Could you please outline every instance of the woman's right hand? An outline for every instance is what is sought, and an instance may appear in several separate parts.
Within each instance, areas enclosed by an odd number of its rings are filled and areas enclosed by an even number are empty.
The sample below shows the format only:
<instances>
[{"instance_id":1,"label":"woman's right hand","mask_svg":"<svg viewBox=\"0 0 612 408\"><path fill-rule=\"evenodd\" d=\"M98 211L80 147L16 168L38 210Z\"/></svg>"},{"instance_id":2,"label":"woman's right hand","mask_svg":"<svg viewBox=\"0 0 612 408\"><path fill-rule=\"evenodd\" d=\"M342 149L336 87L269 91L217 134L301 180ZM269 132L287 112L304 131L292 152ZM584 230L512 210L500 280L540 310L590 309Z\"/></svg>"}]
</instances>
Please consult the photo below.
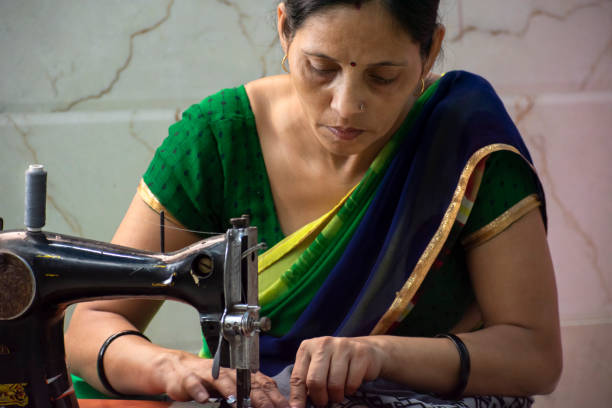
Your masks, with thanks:
<instances>
[{"instance_id":1,"label":"woman's right hand","mask_svg":"<svg viewBox=\"0 0 612 408\"><path fill-rule=\"evenodd\" d=\"M236 397L236 371L228 368L221 368L218 379L212 378L212 359L204 359L190 353L175 350L171 350L160 355L153 363L154 373L152 378L155 386L174 400L179 401L194 400L201 403L205 402L210 396L219 396L227 398L231 395ZM267 408L284 408L289 407L288 401L279 391L274 380L258 372L251 375L251 402L254 407Z\"/></svg>"}]
</instances>

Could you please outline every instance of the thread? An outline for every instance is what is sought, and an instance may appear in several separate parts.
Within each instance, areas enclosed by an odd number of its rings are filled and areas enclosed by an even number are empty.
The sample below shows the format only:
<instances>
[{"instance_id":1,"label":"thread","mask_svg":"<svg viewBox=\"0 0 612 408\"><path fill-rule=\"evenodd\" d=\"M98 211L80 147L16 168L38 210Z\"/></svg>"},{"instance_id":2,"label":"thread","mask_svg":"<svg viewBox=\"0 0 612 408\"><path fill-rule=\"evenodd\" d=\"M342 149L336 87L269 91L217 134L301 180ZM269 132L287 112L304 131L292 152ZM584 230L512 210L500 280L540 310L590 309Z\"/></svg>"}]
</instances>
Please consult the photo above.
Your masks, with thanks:
<instances>
[{"instance_id":1,"label":"thread","mask_svg":"<svg viewBox=\"0 0 612 408\"><path fill-rule=\"evenodd\" d=\"M47 173L43 165L37 164L31 164L25 172L25 207L24 224L28 230L39 230L45 225L46 213L46 195Z\"/></svg>"},{"instance_id":2,"label":"thread","mask_svg":"<svg viewBox=\"0 0 612 408\"><path fill-rule=\"evenodd\" d=\"M213 232L196 230L183 228L175 226L169 223L165 223L164 226L164 230L169 229L177 231L181 231L190 232L197 234L208 235L214 236L215 235L222 235L226 233L224 232ZM157 222L145 221L143 219L142 223L144 223L157 226L161 228L161 222ZM168 219L167 217L164 219Z\"/></svg>"}]
</instances>

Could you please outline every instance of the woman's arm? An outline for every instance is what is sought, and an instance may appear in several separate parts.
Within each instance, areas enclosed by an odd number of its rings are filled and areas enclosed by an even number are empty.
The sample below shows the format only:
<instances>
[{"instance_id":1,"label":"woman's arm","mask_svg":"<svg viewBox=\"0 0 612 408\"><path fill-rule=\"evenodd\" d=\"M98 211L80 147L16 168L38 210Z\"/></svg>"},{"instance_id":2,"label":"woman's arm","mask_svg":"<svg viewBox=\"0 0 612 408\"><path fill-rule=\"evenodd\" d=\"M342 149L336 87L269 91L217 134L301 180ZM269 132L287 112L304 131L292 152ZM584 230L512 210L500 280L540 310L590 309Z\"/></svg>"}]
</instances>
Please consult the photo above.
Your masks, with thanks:
<instances>
[{"instance_id":1,"label":"woman's arm","mask_svg":"<svg viewBox=\"0 0 612 408\"><path fill-rule=\"evenodd\" d=\"M467 261L474 289L486 328L475 332L459 334L469 350L471 361L471 372L465 395L516 395L520 396L548 393L553 390L561 373L562 357L555 279L544 228L539 211L533 210L494 238L469 251ZM303 406L307 392L316 405L324 405L328 400L337 401L354 391L363 381L381 377L408 385L412 389L443 394L449 393L457 385L459 370L459 355L453 343L443 338L408 338L392 336L370 336L358 338L321 338L305 341L299 349L291 381L292 387L291 406Z\"/></svg>"},{"instance_id":2,"label":"woman's arm","mask_svg":"<svg viewBox=\"0 0 612 408\"><path fill-rule=\"evenodd\" d=\"M207 389L215 389L226 397L236 393L235 379L232 370L222 370L218 381L211 378L212 361L183 351L167 349L151 343L137 336L121 336L111 343L104 356L105 373L110 383L117 391L127 394L141 394L152 395L166 393L175 400L190 400L205 401L209 395ZM120 299L95 301L78 304L72 316L65 338L67 361L71 371L83 378L94 387L105 392L99 380L96 367L97 357L100 347L110 335L125 330L144 330L161 305L161 301L136 299ZM112 241L116 244L144 250L158 251L160 247L159 228L159 215L148 206L137 194L131 204ZM253 376L253 389L252 398L254 405L283 406L287 404L270 379L260 374ZM181 227L169 221L166 229L165 244L167 251L178 250L200 239L195 234L172 227Z\"/></svg>"},{"instance_id":3,"label":"woman's arm","mask_svg":"<svg viewBox=\"0 0 612 408\"><path fill-rule=\"evenodd\" d=\"M467 345L484 352L473 364L473 379L468 386L470 394L482 394L484 389L499 390L500 394L521 395L546 394L554 391L562 370L562 353L556 283L545 231L539 209L534 209L515 223L499 236L472 249L468 254L467 260L474 288L486 328L478 332L463 335ZM494 374L496 367L509 367L505 372ZM496 347L486 345L494 340Z\"/></svg>"},{"instance_id":4,"label":"woman's arm","mask_svg":"<svg viewBox=\"0 0 612 408\"><path fill-rule=\"evenodd\" d=\"M104 390L99 380L96 369L97 354L103 342L112 334L123 330L132 329L143 331L147 326L161 305L162 301L138 299L120 299L118 300L103 300L81 303L77 305L72 316L65 338L68 364L72 372L82 377L98 389ZM136 336L123 336L112 343L105 355L105 368L110 382L118 391L128 393L148 393L154 394L162 392L151 382L148 368L153 360L152 356L160 352L159 348ZM139 196L135 195L126 214L112 240L116 244L143 250L160 251L159 229L159 216L145 204ZM168 251L176 250L195 242L199 238L188 232L167 228L165 242Z\"/></svg>"}]
</instances>

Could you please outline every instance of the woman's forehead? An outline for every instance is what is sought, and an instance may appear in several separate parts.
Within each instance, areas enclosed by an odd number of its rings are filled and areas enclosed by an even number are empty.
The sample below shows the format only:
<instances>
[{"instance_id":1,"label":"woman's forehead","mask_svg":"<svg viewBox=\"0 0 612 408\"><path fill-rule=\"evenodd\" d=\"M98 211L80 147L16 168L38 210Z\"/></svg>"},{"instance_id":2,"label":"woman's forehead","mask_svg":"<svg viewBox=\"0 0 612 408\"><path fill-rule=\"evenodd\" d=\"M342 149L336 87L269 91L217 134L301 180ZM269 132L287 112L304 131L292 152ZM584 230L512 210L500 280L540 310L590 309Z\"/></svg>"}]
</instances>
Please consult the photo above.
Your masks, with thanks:
<instances>
[{"instance_id":1,"label":"woman's forehead","mask_svg":"<svg viewBox=\"0 0 612 408\"><path fill-rule=\"evenodd\" d=\"M412 39L409 34L396 23L390 13L379 2L373 1L364 4L358 9L352 5L334 6L324 10L309 17L295 34L294 41L298 42L302 48L310 53L321 53L337 59L342 58L341 54L347 53L364 57L368 59L385 60L393 56L397 59L401 56L419 52L419 47Z\"/></svg>"},{"instance_id":2,"label":"woman's forehead","mask_svg":"<svg viewBox=\"0 0 612 408\"><path fill-rule=\"evenodd\" d=\"M393 17L385 6L379 1L368 1L364 3L358 2L354 4L337 4L323 8L308 16L305 22L311 21L317 19L328 19L351 18L373 18L385 20L392 20Z\"/></svg>"}]
</instances>

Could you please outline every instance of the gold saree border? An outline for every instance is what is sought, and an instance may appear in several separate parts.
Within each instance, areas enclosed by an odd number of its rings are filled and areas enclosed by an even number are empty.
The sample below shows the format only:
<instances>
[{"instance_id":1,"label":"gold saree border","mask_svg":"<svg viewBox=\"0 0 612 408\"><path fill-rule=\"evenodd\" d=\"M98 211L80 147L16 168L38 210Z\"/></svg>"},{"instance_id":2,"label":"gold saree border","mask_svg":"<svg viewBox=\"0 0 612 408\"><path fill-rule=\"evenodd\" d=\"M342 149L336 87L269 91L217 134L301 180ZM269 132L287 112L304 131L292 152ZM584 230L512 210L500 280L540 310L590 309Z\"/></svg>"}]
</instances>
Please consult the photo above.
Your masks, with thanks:
<instances>
[{"instance_id":1,"label":"gold saree border","mask_svg":"<svg viewBox=\"0 0 612 408\"><path fill-rule=\"evenodd\" d=\"M162 211L164 211L164 215L166 219L177 225L182 225L179 221L174 218L165 207L161 204L157 198L151 191L143 179L141 179L137 188L137 192L143 201L152 209L159 214Z\"/></svg>"},{"instance_id":2,"label":"gold saree border","mask_svg":"<svg viewBox=\"0 0 612 408\"><path fill-rule=\"evenodd\" d=\"M485 146L473 153L462 171L450 204L447 209L437 230L420 257L412 272L400 291L396 293L396 297L389 308L380 319L369 335L385 334L389 329L400 317L406 309L424 280L445 243L457 217L469 180L479 161L494 152L504 150L514 152L524 159L533 170L531 165L514 146L502 143L498 143Z\"/></svg>"},{"instance_id":3,"label":"gold saree border","mask_svg":"<svg viewBox=\"0 0 612 408\"><path fill-rule=\"evenodd\" d=\"M471 249L491 239L507 228L513 223L534 209L539 207L542 203L538 198L537 194L532 194L524 198L486 225L462 239L461 242L465 249Z\"/></svg>"}]
</instances>

